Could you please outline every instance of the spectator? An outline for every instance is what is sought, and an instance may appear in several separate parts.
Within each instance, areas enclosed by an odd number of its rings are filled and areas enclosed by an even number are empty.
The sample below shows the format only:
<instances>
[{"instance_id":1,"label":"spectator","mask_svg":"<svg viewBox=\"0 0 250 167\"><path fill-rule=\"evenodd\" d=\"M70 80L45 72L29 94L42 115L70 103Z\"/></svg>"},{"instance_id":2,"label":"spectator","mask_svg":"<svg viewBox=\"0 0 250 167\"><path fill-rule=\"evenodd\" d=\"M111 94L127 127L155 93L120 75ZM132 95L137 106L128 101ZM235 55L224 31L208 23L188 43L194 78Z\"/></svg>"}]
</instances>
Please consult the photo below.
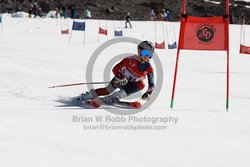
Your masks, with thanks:
<instances>
[{"instance_id":1,"label":"spectator","mask_svg":"<svg viewBox=\"0 0 250 167\"><path fill-rule=\"evenodd\" d=\"M238 23L242 24L240 25L245 24L245 17L243 12L240 17L240 21L239 19L240 22Z\"/></svg>"},{"instance_id":2,"label":"spectator","mask_svg":"<svg viewBox=\"0 0 250 167\"><path fill-rule=\"evenodd\" d=\"M38 9L38 7L37 3L33 3L32 10L33 15L34 13L34 19L37 15Z\"/></svg>"},{"instance_id":3,"label":"spectator","mask_svg":"<svg viewBox=\"0 0 250 167\"><path fill-rule=\"evenodd\" d=\"M167 10L165 18L165 21L170 21L171 19L171 14L170 10Z\"/></svg>"},{"instance_id":4,"label":"spectator","mask_svg":"<svg viewBox=\"0 0 250 167\"><path fill-rule=\"evenodd\" d=\"M125 17L126 22L125 23L125 28L129 28L127 26L128 23L130 26L131 29L132 27L132 26L130 22L131 18L130 12L128 12Z\"/></svg>"},{"instance_id":5,"label":"spectator","mask_svg":"<svg viewBox=\"0 0 250 167\"><path fill-rule=\"evenodd\" d=\"M61 17L67 18L67 9L65 5L62 6Z\"/></svg>"},{"instance_id":6,"label":"spectator","mask_svg":"<svg viewBox=\"0 0 250 167\"><path fill-rule=\"evenodd\" d=\"M56 8L55 11L56 11L55 16L57 19L59 17L60 13L60 8Z\"/></svg>"},{"instance_id":7,"label":"spectator","mask_svg":"<svg viewBox=\"0 0 250 167\"><path fill-rule=\"evenodd\" d=\"M91 14L89 10L87 9L85 10L84 10L83 14L83 18L86 19L90 19L91 18Z\"/></svg>"},{"instance_id":8,"label":"spectator","mask_svg":"<svg viewBox=\"0 0 250 167\"><path fill-rule=\"evenodd\" d=\"M234 24L234 16L233 15L229 15L229 20L230 24Z\"/></svg>"},{"instance_id":9,"label":"spectator","mask_svg":"<svg viewBox=\"0 0 250 167\"><path fill-rule=\"evenodd\" d=\"M74 19L76 18L76 6L74 4L71 9L71 18Z\"/></svg>"},{"instance_id":10,"label":"spectator","mask_svg":"<svg viewBox=\"0 0 250 167\"><path fill-rule=\"evenodd\" d=\"M164 21L165 20L166 12L165 14L165 9L162 9L162 10L159 15L159 20Z\"/></svg>"},{"instance_id":11,"label":"spectator","mask_svg":"<svg viewBox=\"0 0 250 167\"><path fill-rule=\"evenodd\" d=\"M32 7L30 7L28 11L28 17L31 18L32 16Z\"/></svg>"},{"instance_id":12,"label":"spectator","mask_svg":"<svg viewBox=\"0 0 250 167\"><path fill-rule=\"evenodd\" d=\"M37 16L41 17L42 15L42 11L41 7L38 6L37 11Z\"/></svg>"},{"instance_id":13,"label":"spectator","mask_svg":"<svg viewBox=\"0 0 250 167\"><path fill-rule=\"evenodd\" d=\"M150 20L155 20L156 18L156 16L154 10L152 9L150 13Z\"/></svg>"}]
</instances>

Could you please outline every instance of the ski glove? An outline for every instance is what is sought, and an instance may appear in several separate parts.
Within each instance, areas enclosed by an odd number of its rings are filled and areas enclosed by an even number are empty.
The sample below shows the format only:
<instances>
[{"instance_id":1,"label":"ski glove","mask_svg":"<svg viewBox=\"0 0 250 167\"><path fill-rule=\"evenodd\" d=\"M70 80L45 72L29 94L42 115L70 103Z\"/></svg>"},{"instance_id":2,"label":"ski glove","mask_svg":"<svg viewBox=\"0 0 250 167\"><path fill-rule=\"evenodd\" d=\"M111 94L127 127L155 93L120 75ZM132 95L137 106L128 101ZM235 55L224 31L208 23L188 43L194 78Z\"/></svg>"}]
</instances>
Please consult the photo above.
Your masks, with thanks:
<instances>
[{"instance_id":1,"label":"ski glove","mask_svg":"<svg viewBox=\"0 0 250 167\"><path fill-rule=\"evenodd\" d=\"M148 100L150 96L151 95L147 92L143 94L142 97L143 100Z\"/></svg>"},{"instance_id":2,"label":"ski glove","mask_svg":"<svg viewBox=\"0 0 250 167\"><path fill-rule=\"evenodd\" d=\"M148 91L144 93L141 98L144 100L147 100L151 97L150 96L154 89L154 87L150 88L147 90Z\"/></svg>"},{"instance_id":3,"label":"ski glove","mask_svg":"<svg viewBox=\"0 0 250 167\"><path fill-rule=\"evenodd\" d=\"M116 81L113 83L118 87L124 85L125 85L129 82L128 81L125 77L122 79L116 78Z\"/></svg>"}]
</instances>

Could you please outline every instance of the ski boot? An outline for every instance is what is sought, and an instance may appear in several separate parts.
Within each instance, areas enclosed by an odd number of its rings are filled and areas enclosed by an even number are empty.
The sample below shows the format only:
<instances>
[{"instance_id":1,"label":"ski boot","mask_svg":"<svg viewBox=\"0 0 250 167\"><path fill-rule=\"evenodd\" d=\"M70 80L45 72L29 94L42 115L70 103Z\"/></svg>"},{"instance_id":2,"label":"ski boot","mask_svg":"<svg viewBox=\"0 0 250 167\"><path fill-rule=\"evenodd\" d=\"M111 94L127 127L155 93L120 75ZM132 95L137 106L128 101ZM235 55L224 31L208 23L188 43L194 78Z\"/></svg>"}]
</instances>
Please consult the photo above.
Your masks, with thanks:
<instances>
[{"instance_id":1,"label":"ski boot","mask_svg":"<svg viewBox=\"0 0 250 167\"><path fill-rule=\"evenodd\" d=\"M73 103L80 104L81 104L85 101L93 99L93 97L91 93L89 92L85 92L87 93L83 93L78 96L74 97L71 99Z\"/></svg>"},{"instance_id":2,"label":"ski boot","mask_svg":"<svg viewBox=\"0 0 250 167\"><path fill-rule=\"evenodd\" d=\"M122 98L127 96L126 92L124 91L126 90L119 90L121 91L114 92L114 93L103 98L102 99L103 102L108 104L112 103L116 103L117 102Z\"/></svg>"}]
</instances>

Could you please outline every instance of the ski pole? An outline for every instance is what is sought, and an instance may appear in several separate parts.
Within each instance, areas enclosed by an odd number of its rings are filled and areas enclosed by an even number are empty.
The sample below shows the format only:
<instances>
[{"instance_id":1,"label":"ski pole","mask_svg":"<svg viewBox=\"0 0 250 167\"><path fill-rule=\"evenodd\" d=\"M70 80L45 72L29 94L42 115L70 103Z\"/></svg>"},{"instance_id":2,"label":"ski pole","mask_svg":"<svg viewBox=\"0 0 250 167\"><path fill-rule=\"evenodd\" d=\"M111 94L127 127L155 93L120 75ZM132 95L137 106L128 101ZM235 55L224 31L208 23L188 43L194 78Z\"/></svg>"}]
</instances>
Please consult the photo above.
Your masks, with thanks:
<instances>
[{"instance_id":1,"label":"ski pole","mask_svg":"<svg viewBox=\"0 0 250 167\"><path fill-rule=\"evenodd\" d=\"M76 83L70 84L58 85L47 87L50 88L64 87L75 86L89 84L100 84L111 83L109 82L90 82L88 83Z\"/></svg>"}]
</instances>

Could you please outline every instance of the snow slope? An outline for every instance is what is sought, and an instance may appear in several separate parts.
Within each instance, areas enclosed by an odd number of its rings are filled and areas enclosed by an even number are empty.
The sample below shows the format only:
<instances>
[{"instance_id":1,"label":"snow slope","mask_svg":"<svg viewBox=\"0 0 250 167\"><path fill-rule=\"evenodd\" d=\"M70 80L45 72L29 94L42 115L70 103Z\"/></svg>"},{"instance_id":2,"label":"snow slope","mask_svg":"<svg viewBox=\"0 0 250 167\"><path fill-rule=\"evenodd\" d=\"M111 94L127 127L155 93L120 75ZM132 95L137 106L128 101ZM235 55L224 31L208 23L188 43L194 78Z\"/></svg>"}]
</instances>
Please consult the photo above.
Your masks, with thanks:
<instances>
[{"instance_id":1,"label":"snow slope","mask_svg":"<svg viewBox=\"0 0 250 167\"><path fill-rule=\"evenodd\" d=\"M147 109L133 116L138 119L145 119L164 118L167 122L136 121L128 116L121 116L110 113L103 109L85 109L78 107L66 107L56 101L61 97L70 97L75 96L87 90L87 86L79 86L63 88L48 89L48 86L59 84L84 82L86 77L86 68L90 57L97 47L107 40L105 36L100 36L100 42L97 43L98 20L88 20L86 24L86 43L84 47L83 42L83 32L73 32L70 44L69 43L69 35L60 35L60 26L65 24L55 19L3 18L3 32L0 36L0 154L0 167L78 167L82 166L93 167L107 166L114 167L125 167L129 166L144 167L156 166L161 167L169 166L174 167L239 167L250 167L250 148L249 144L250 136L250 86L250 55L239 55L240 29L239 25L230 25L230 92L229 111L225 112L226 74L226 53L222 52L192 51L182 51L180 56L175 98L174 109L169 109L171 94L176 54L176 50L157 50L164 72L163 85L160 94L152 105ZM128 43L122 43L108 47L98 58L94 67L93 76L96 81L103 81L103 72L110 59L117 55L124 53L136 53L136 45ZM123 29L125 36L154 41L154 30L155 24L151 22L132 22L134 29ZM159 129L147 130L114 130L119 126L129 126L133 127L148 126ZM106 129L87 130L84 126L90 126L105 127ZM169 26L174 26L178 36L179 23L165 23ZM74 122L73 117L88 118L85 122ZM108 21L109 31L113 32L113 22ZM104 119L100 122L95 121L96 116ZM72 20L68 20L69 28L72 24ZM113 122L105 119L111 118ZM111 33L109 39L113 38ZM114 129L109 130L107 126ZM250 29L249 25L245 28Z\"/></svg>"}]
</instances>

